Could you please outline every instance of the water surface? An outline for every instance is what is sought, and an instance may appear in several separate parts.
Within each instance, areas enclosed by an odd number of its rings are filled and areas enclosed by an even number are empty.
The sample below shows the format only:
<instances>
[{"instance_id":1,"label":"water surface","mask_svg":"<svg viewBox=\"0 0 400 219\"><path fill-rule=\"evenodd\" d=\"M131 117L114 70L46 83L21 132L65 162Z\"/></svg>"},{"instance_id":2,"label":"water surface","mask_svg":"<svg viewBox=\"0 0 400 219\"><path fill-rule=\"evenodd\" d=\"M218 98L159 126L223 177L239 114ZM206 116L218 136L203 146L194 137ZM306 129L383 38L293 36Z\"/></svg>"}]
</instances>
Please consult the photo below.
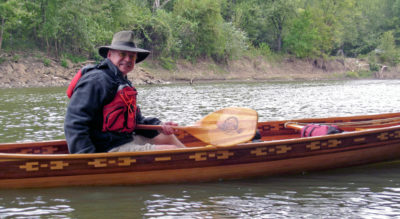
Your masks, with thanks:
<instances>
[{"instance_id":1,"label":"water surface","mask_svg":"<svg viewBox=\"0 0 400 219\"><path fill-rule=\"evenodd\" d=\"M381 218L400 218L400 161L380 164L296 175L207 183L114 187L82 187L38 189L0 190L0 218L182 218ZM164 120L171 120L188 126L209 113L228 106L248 107L256 110L259 114L260 121L299 118L355 115L400 112L400 80L365 80L361 81L333 81L254 83L218 83L187 85L138 86L140 103L144 116L156 116ZM14 142L51 140L64 138L63 129L63 121L68 100L65 94L65 88L31 88L27 89L0 89L0 142Z\"/></svg>"}]
</instances>

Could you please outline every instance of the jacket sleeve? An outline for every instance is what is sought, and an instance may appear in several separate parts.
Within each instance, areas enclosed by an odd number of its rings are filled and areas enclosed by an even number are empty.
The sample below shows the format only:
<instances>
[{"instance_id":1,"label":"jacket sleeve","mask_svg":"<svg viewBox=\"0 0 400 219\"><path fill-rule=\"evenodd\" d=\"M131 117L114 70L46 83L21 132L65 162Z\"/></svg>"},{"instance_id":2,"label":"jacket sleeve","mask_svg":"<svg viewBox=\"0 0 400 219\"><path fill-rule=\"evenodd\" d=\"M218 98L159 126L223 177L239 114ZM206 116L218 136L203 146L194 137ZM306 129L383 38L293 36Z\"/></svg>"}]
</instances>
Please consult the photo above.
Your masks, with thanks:
<instances>
[{"instance_id":1,"label":"jacket sleeve","mask_svg":"<svg viewBox=\"0 0 400 219\"><path fill-rule=\"evenodd\" d=\"M99 129L99 125L102 121L101 112L104 102L107 97L107 93L110 92L110 88L105 85L104 80L107 80L103 78L105 74L93 73L86 73L78 82L67 108L66 116L64 124L64 130L70 153L96 153L96 148L90 137L90 133L92 130Z\"/></svg>"},{"instance_id":2,"label":"jacket sleeve","mask_svg":"<svg viewBox=\"0 0 400 219\"><path fill-rule=\"evenodd\" d=\"M139 106L137 107L136 118L136 123L139 124L154 125L158 125L162 122L157 118L151 117L144 117L141 113ZM152 138L156 137L159 133L159 131L155 130L142 130L136 129L135 132L136 134L141 135L148 138Z\"/></svg>"}]
</instances>

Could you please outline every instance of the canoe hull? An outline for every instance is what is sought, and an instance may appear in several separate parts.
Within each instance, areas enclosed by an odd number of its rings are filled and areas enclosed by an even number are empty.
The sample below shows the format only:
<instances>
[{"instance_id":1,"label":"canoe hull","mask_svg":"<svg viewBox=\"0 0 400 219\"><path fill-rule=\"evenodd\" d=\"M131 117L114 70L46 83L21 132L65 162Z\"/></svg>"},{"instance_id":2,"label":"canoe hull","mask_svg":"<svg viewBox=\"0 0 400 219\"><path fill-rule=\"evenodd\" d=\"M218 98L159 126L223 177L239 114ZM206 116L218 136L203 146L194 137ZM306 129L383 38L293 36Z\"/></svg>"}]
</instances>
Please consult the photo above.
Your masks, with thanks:
<instances>
[{"instance_id":1,"label":"canoe hull","mask_svg":"<svg viewBox=\"0 0 400 219\"><path fill-rule=\"evenodd\" d=\"M131 172L96 174L50 177L40 177L17 179L6 179L0 180L0 188L23 188L46 187L75 186L98 186L121 185L140 185L170 183L201 182L236 179L265 176L299 173L311 171L338 168L378 162L396 159L399 157L395 154L400 154L400 143L396 145L389 145L378 148L369 148L329 154L272 161L243 164L180 169Z\"/></svg>"},{"instance_id":2,"label":"canoe hull","mask_svg":"<svg viewBox=\"0 0 400 219\"><path fill-rule=\"evenodd\" d=\"M259 128L267 141L241 144L227 147L194 147L183 149L166 151L100 153L96 154L65 154L66 141L55 141L35 143L7 144L0 145L0 188L14 188L78 186L134 185L149 184L194 182L202 182L295 173L352 166L399 159L400 155L400 125L317 137L299 138L297 131L284 128L285 121L259 123ZM186 139L188 145L200 144L186 134L182 134L180 139ZM354 117L358 120L370 118L368 117ZM395 115L387 114L387 118ZM346 121L345 117L339 120ZM327 119L322 121L331 121Z\"/></svg>"}]
</instances>

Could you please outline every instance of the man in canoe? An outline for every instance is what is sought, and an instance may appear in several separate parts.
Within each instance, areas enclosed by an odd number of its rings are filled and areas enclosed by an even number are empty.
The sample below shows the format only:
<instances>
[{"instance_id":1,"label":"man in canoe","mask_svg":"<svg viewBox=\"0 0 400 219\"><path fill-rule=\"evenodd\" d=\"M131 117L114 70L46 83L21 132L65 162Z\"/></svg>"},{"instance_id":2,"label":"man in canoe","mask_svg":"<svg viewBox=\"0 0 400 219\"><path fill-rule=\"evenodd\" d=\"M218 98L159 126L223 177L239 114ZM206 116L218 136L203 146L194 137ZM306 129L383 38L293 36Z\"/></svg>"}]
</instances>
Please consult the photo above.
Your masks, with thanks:
<instances>
[{"instance_id":1,"label":"man in canoe","mask_svg":"<svg viewBox=\"0 0 400 219\"><path fill-rule=\"evenodd\" d=\"M100 64L85 67L79 71L72 81L67 91L68 96L71 98L67 108L66 116L64 126L65 134L70 153L93 153L106 152L129 151L164 150L185 147L174 134L173 126L178 125L173 122L162 122L156 118L144 117L136 103L136 90L127 78L127 74L134 69L134 65L142 61L149 55L149 51L137 47L133 41L134 35L132 31L122 31L114 34L111 45L107 46L103 46L99 48L99 54L105 58ZM143 130L135 129L137 124L158 125L162 126L160 131L154 130Z\"/></svg>"}]
</instances>

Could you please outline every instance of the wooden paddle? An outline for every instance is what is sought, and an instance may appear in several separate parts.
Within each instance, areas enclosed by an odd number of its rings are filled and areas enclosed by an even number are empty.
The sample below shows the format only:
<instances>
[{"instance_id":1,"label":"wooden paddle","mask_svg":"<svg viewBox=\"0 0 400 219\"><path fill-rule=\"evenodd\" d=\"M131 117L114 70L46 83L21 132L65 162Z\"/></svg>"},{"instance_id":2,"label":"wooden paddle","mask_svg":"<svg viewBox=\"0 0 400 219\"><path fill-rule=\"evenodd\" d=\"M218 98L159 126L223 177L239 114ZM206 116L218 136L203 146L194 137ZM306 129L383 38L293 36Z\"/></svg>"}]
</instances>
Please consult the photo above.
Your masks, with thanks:
<instances>
[{"instance_id":1,"label":"wooden paddle","mask_svg":"<svg viewBox=\"0 0 400 219\"><path fill-rule=\"evenodd\" d=\"M181 127L179 126L174 126L173 129L183 130L205 143L217 146L231 146L251 140L254 136L256 132L258 117L257 112L248 108L228 107L230 108L225 108L212 113L206 116L202 119L198 121L192 126ZM137 129L159 130L162 129L162 125L137 125Z\"/></svg>"},{"instance_id":2,"label":"wooden paddle","mask_svg":"<svg viewBox=\"0 0 400 219\"><path fill-rule=\"evenodd\" d=\"M299 131L303 128L303 125L299 125L298 123L294 123L286 122L284 125L285 128L291 128L296 130L300 130Z\"/></svg>"}]
</instances>

